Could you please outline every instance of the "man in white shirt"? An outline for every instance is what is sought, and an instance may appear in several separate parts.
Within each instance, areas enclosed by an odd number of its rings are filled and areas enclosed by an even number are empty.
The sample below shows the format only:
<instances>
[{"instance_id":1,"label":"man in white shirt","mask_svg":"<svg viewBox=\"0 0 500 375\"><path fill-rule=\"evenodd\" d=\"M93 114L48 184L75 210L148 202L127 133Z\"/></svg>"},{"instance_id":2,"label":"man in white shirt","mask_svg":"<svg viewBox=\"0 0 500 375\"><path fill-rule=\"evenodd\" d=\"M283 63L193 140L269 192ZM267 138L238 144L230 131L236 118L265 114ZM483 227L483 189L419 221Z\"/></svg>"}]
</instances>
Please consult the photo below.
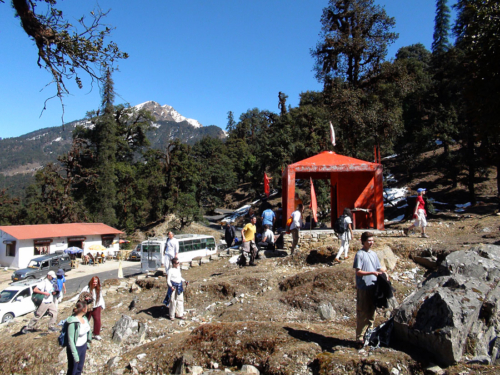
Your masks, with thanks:
<instances>
[{"instance_id":1,"label":"man in white shirt","mask_svg":"<svg viewBox=\"0 0 500 375\"><path fill-rule=\"evenodd\" d=\"M262 241L257 245L265 247L269 250L275 250L275 246L274 245L275 241L274 234L270 228L269 230L269 225L265 224L267 225L264 225L264 231L262 235Z\"/></svg>"},{"instance_id":2,"label":"man in white shirt","mask_svg":"<svg viewBox=\"0 0 500 375\"><path fill-rule=\"evenodd\" d=\"M179 251L179 245L178 240L174 238L174 234L170 231L168 233L168 238L165 247L164 261L166 274L168 274L168 272L171 266L172 259L176 257Z\"/></svg>"},{"instance_id":3,"label":"man in white shirt","mask_svg":"<svg viewBox=\"0 0 500 375\"><path fill-rule=\"evenodd\" d=\"M292 235L292 240L291 255L293 255L299 240L299 231L302 225L302 220L303 206L302 204L298 204L297 209L291 214L292 222L290 226L290 231Z\"/></svg>"},{"instance_id":4,"label":"man in white shirt","mask_svg":"<svg viewBox=\"0 0 500 375\"><path fill-rule=\"evenodd\" d=\"M55 326L57 319L57 308L54 302L54 296L57 292L54 290L54 286L52 280L56 279L56 275L54 271L50 271L45 279L44 279L34 288L33 293L41 294L45 296L37 310L35 311L35 315L30 321L27 327L23 328L23 333L26 333L26 331L33 331L37 323L45 314L47 311L51 316L49 323L49 331L59 331Z\"/></svg>"}]
</instances>

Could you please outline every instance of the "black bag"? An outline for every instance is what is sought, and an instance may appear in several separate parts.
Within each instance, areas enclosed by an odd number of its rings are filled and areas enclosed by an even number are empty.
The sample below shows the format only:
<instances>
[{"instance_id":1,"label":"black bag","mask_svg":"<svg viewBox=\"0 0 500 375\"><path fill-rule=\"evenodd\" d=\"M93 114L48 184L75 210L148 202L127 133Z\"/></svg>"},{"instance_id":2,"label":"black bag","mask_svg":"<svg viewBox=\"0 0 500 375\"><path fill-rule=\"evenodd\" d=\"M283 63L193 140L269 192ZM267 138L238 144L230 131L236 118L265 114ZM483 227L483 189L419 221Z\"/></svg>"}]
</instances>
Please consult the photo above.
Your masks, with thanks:
<instances>
[{"instance_id":1,"label":"black bag","mask_svg":"<svg viewBox=\"0 0 500 375\"><path fill-rule=\"evenodd\" d=\"M278 236L278 237L274 245L275 245L276 249L284 249L284 234L282 231Z\"/></svg>"},{"instance_id":2,"label":"black bag","mask_svg":"<svg viewBox=\"0 0 500 375\"><path fill-rule=\"evenodd\" d=\"M346 215L342 215L335 221L334 226L333 228L336 234L342 235L345 231L345 221Z\"/></svg>"},{"instance_id":3,"label":"black bag","mask_svg":"<svg viewBox=\"0 0 500 375\"><path fill-rule=\"evenodd\" d=\"M41 304L45 297L45 295L38 293L33 292L31 298L32 301L36 308L38 309L38 308Z\"/></svg>"}]
</instances>

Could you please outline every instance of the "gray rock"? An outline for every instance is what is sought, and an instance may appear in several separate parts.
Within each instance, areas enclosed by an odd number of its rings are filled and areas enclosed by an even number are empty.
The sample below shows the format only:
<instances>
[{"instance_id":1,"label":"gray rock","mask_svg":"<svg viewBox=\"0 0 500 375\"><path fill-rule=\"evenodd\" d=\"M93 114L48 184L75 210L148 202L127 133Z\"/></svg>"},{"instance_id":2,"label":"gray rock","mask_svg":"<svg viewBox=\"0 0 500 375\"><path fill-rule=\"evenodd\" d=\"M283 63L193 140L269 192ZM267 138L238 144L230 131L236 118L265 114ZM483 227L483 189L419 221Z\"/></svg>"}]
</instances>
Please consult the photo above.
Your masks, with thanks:
<instances>
[{"instance_id":1,"label":"gray rock","mask_svg":"<svg viewBox=\"0 0 500 375\"><path fill-rule=\"evenodd\" d=\"M436 365L432 364L430 364L425 370L425 374L434 375L444 375L445 373L445 371L440 367Z\"/></svg>"},{"instance_id":2,"label":"gray rock","mask_svg":"<svg viewBox=\"0 0 500 375\"><path fill-rule=\"evenodd\" d=\"M425 257L413 256L412 258L415 263L419 264L428 269L429 269L433 270L438 268L437 258L433 257Z\"/></svg>"},{"instance_id":3,"label":"gray rock","mask_svg":"<svg viewBox=\"0 0 500 375\"><path fill-rule=\"evenodd\" d=\"M325 302L327 303L322 303L319 305L318 312L321 318L325 320L333 320L336 315L336 313L332 306L330 302Z\"/></svg>"},{"instance_id":4,"label":"gray rock","mask_svg":"<svg viewBox=\"0 0 500 375\"><path fill-rule=\"evenodd\" d=\"M253 374L260 375L260 371L255 367L251 365L243 365L241 369L241 373L244 374Z\"/></svg>"},{"instance_id":5,"label":"gray rock","mask_svg":"<svg viewBox=\"0 0 500 375\"><path fill-rule=\"evenodd\" d=\"M122 357L116 356L108 360L107 365L110 369L114 367L118 364Z\"/></svg>"},{"instance_id":6,"label":"gray rock","mask_svg":"<svg viewBox=\"0 0 500 375\"><path fill-rule=\"evenodd\" d=\"M147 328L147 324L139 322L126 315L122 315L122 317L117 321L113 327L112 332L112 341L118 344L121 344L125 342L128 344L140 344L144 340Z\"/></svg>"},{"instance_id":7,"label":"gray rock","mask_svg":"<svg viewBox=\"0 0 500 375\"><path fill-rule=\"evenodd\" d=\"M190 374L195 375L199 375L203 373L203 367L199 366L191 366L188 370Z\"/></svg>"},{"instance_id":8,"label":"gray rock","mask_svg":"<svg viewBox=\"0 0 500 375\"><path fill-rule=\"evenodd\" d=\"M394 339L408 342L434 355L437 363L443 366L449 366L461 360L466 348L476 358L492 357L495 346L490 344L500 335L500 324L496 318L500 302L500 246L486 245L464 251L452 252L442 263L438 272L425 281L422 287L408 296L394 316Z\"/></svg>"},{"instance_id":9,"label":"gray rock","mask_svg":"<svg viewBox=\"0 0 500 375\"><path fill-rule=\"evenodd\" d=\"M475 364L490 365L491 363L491 358L487 355L480 355L482 356L477 356L466 362L469 364Z\"/></svg>"},{"instance_id":10,"label":"gray rock","mask_svg":"<svg viewBox=\"0 0 500 375\"><path fill-rule=\"evenodd\" d=\"M380 262L382 266L386 268L388 270L393 270L396 266L398 259L389 246L386 245L382 247L382 248L374 250L377 254Z\"/></svg>"}]
</instances>

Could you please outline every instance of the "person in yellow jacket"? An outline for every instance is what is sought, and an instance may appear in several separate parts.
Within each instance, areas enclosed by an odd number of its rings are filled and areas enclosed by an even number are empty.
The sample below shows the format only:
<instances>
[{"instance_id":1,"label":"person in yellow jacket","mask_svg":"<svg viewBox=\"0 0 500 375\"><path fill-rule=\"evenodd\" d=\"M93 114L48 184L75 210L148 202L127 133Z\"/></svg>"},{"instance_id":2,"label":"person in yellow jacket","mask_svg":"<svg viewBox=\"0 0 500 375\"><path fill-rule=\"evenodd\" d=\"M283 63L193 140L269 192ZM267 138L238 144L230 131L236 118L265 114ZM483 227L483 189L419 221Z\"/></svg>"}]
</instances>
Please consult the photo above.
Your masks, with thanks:
<instances>
[{"instance_id":1,"label":"person in yellow jacket","mask_svg":"<svg viewBox=\"0 0 500 375\"><path fill-rule=\"evenodd\" d=\"M243 247L243 251L250 254L250 259L249 266L255 266L255 259L257 252L257 247L255 241L255 235L257 230L255 225L257 220L256 216L252 216L251 222L245 225L241 232L242 236Z\"/></svg>"}]
</instances>

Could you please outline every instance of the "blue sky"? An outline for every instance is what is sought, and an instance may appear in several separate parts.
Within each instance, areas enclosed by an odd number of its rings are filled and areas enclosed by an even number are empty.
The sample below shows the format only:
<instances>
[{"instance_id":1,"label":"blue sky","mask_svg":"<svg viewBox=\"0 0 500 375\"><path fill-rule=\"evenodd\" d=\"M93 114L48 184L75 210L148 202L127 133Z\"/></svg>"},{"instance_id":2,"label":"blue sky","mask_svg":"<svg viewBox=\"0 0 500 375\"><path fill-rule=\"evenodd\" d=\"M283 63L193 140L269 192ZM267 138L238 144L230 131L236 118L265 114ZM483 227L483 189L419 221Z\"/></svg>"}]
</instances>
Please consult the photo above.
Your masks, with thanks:
<instances>
[{"instance_id":1,"label":"blue sky","mask_svg":"<svg viewBox=\"0 0 500 375\"><path fill-rule=\"evenodd\" d=\"M111 37L131 58L119 62L119 71L114 74L116 104L127 103L134 105L150 100L173 106L183 116L196 119L204 125L217 125L225 129L228 111L233 111L236 119L248 109L255 108L278 111L278 92L282 91L289 96L287 104L297 106L300 92L322 89L312 71L314 62L310 52L319 39L321 13L328 0L250 0L191 0L187 1L147 0L140 2L129 0L102 0L98 3L103 10L111 9L105 23L116 27ZM0 138L14 137L42 128L61 125L62 110L57 98L48 102L46 111L39 117L46 99L54 94L54 88L45 86L50 80L49 74L37 66L36 49L20 27L10 3L0 4L0 44L2 48L0 80L0 105L1 117ZM389 16L395 17L399 40L389 48L388 59L393 58L399 47L421 42L430 50L432 39L435 11L435 0L376 0L377 4L384 6ZM100 98L98 86L90 92L89 82L84 80L84 88L80 90L70 83L71 96L65 97L65 122L83 118L87 111L99 108ZM98 4L92 0L80 1L66 0L59 3L67 18L74 20L91 11Z\"/></svg>"}]
</instances>

